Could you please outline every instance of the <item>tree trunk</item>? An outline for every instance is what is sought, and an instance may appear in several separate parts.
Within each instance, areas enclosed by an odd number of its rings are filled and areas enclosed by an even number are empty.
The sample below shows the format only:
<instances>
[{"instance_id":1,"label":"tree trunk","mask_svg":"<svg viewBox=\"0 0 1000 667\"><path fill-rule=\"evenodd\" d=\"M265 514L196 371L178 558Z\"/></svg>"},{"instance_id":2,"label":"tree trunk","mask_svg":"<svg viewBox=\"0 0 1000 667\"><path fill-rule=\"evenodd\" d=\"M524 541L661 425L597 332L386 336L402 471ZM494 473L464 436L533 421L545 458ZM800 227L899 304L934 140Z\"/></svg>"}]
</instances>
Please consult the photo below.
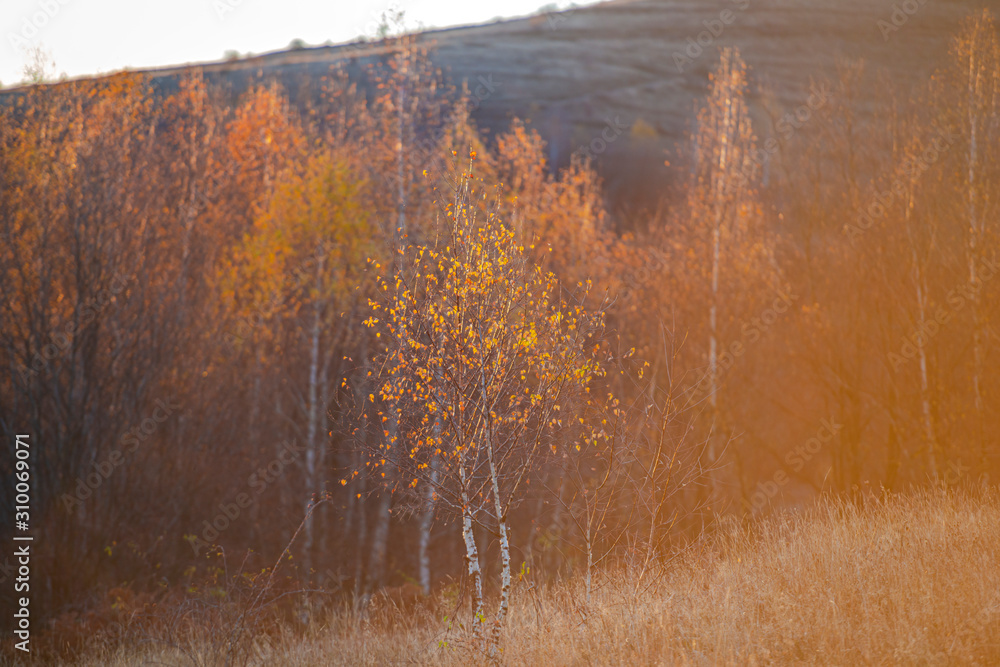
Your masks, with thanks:
<instances>
[{"instance_id":1,"label":"tree trunk","mask_svg":"<svg viewBox=\"0 0 1000 667\"><path fill-rule=\"evenodd\" d=\"M494 647L499 643L500 633L509 608L509 600L511 585L510 553L506 513L500 495L498 475L494 457L492 437L487 430L487 440L486 445L488 457L494 505L498 524L501 564L501 596L492 638Z\"/></svg>"},{"instance_id":2,"label":"tree trunk","mask_svg":"<svg viewBox=\"0 0 1000 667\"><path fill-rule=\"evenodd\" d=\"M321 322L321 306L319 294L323 265L322 257L317 260L316 287L318 293L313 305L313 320L310 338L310 359L307 416L307 439L305 457L305 491L309 496L305 505L306 514L304 532L303 562L306 576L311 576L314 535L314 517L310 509L314 500L313 496L317 491L317 463L319 456L319 426L320 412L318 404L319 400L319 377Z\"/></svg>"},{"instance_id":3,"label":"tree trunk","mask_svg":"<svg viewBox=\"0 0 1000 667\"><path fill-rule=\"evenodd\" d=\"M385 569L393 498L391 490L397 473L396 447L400 446L398 437L399 431L398 415L394 408L388 410L389 416L387 427L388 434L384 441L385 450L384 454L385 462L382 467L382 487L377 507L376 522L372 532L372 546L366 593L370 593L377 587L384 583Z\"/></svg>"},{"instance_id":4,"label":"tree trunk","mask_svg":"<svg viewBox=\"0 0 1000 667\"><path fill-rule=\"evenodd\" d=\"M708 474L710 502L714 502L716 495L715 465L717 456L715 430L717 425L718 409L718 363L717 320L721 241L721 202L716 202L716 219L713 234L712 279L711 287L712 293L710 311L710 347L709 356L710 390L709 398L711 411L712 431L708 444Z\"/></svg>"},{"instance_id":5,"label":"tree trunk","mask_svg":"<svg viewBox=\"0 0 1000 667\"><path fill-rule=\"evenodd\" d=\"M431 591L431 578L429 548L436 502L435 488L438 482L438 475L440 466L438 457L434 455L430 464L430 480L425 484L422 513L419 522L418 558L419 580L425 595L429 595Z\"/></svg>"},{"instance_id":6,"label":"tree trunk","mask_svg":"<svg viewBox=\"0 0 1000 667\"><path fill-rule=\"evenodd\" d=\"M363 598L365 594L364 583L365 579L364 572L364 546L367 540L367 517L365 503L358 499L355 505L357 516L357 538L355 548L354 589L355 605L363 607ZM363 463L363 456L358 456L359 464L354 468L360 472L356 484L357 496L364 496L366 489L366 469Z\"/></svg>"},{"instance_id":7,"label":"tree trunk","mask_svg":"<svg viewBox=\"0 0 1000 667\"><path fill-rule=\"evenodd\" d=\"M483 591L482 572L479 560L478 550L473 532L473 517L470 498L468 492L467 477L463 460L459 463L460 473L460 482L462 486L461 497L463 512L463 537L466 549L466 556L468 572L471 579L472 589L473 631L476 636L481 636L483 629Z\"/></svg>"},{"instance_id":8,"label":"tree trunk","mask_svg":"<svg viewBox=\"0 0 1000 667\"><path fill-rule=\"evenodd\" d=\"M387 486L383 483L377 507L376 521L372 533L372 547L367 579L366 593L370 593L383 584L384 578L387 553L387 546L390 524L392 504L392 494Z\"/></svg>"},{"instance_id":9,"label":"tree trunk","mask_svg":"<svg viewBox=\"0 0 1000 667\"><path fill-rule=\"evenodd\" d=\"M318 344L318 323L314 323L314 329L312 334L309 384L308 395L308 414L307 439L305 457L305 490L308 496L305 502L305 510L306 514L304 532L303 560L307 575L310 570L314 536L313 524L314 520L312 514L309 510L313 500L312 495L315 489L316 467L316 392L316 372Z\"/></svg>"},{"instance_id":10,"label":"tree trunk","mask_svg":"<svg viewBox=\"0 0 1000 667\"><path fill-rule=\"evenodd\" d=\"M910 244L918 313L917 321L920 343L916 346L919 358L921 403L927 449L928 470L933 481L937 483L938 477L937 462L938 448L931 404L930 388L928 374L927 343L927 308L928 292L926 282L926 274L919 255L917 243L911 225L912 195L914 184L911 180L906 204L905 225Z\"/></svg>"},{"instance_id":11,"label":"tree trunk","mask_svg":"<svg viewBox=\"0 0 1000 667\"><path fill-rule=\"evenodd\" d=\"M928 451L928 466L931 478L935 483L938 479L937 460L938 448L932 413L928 373L928 367L926 345L928 341L924 340L926 333L926 289L924 273L919 266L915 250L914 255L916 282L916 292L918 307L918 328L921 338L921 344L917 346L919 358L922 412Z\"/></svg>"},{"instance_id":12,"label":"tree trunk","mask_svg":"<svg viewBox=\"0 0 1000 667\"><path fill-rule=\"evenodd\" d=\"M978 120L974 106L976 88L973 84L975 63L975 49L973 48L970 58L970 75L968 91L969 119L970 126L969 149L967 162L968 214L969 222L968 255L969 283L971 299L973 364L972 373L972 388L977 420L976 431L978 439L978 452L981 464L985 463L985 439L983 431L983 403L980 378L982 365L982 336L979 306L979 297L977 269L977 258L979 242L980 224L977 220L976 191L976 181L978 129Z\"/></svg>"},{"instance_id":13,"label":"tree trunk","mask_svg":"<svg viewBox=\"0 0 1000 667\"><path fill-rule=\"evenodd\" d=\"M588 522L585 539L587 556L587 561L585 577L586 595L586 604L589 606L591 599L592 578L593 556L593 550L591 528L590 522Z\"/></svg>"},{"instance_id":14,"label":"tree trunk","mask_svg":"<svg viewBox=\"0 0 1000 667\"><path fill-rule=\"evenodd\" d=\"M718 328L719 284L721 265L721 236L724 213L723 197L727 189L727 181L730 156L728 151L735 137L732 103L731 98L726 106L721 129L725 136L719 148L716 167L717 172L714 176L714 220L712 240L712 266L710 320L710 347L709 358L710 386L710 402L712 425L712 434L708 442L708 477L710 502L714 503L718 497L717 482L715 468L718 454L715 433L719 418L718 401L719 382L718 373Z\"/></svg>"}]
</instances>

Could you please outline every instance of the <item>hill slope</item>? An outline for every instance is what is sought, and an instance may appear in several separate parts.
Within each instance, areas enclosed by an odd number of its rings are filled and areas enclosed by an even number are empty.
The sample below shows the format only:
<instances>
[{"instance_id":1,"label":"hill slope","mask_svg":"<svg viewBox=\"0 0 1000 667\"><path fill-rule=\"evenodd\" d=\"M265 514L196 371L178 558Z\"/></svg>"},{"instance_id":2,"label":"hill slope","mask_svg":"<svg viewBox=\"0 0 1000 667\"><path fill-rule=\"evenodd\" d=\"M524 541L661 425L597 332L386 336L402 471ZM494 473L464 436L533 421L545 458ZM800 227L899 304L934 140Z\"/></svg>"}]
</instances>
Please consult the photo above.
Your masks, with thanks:
<instances>
[{"instance_id":1,"label":"hill slope","mask_svg":"<svg viewBox=\"0 0 1000 667\"><path fill-rule=\"evenodd\" d=\"M690 128L695 101L703 94L720 45L740 47L758 90L765 85L778 105L791 110L806 101L809 80L833 74L840 59L864 59L872 71L885 69L894 83L903 89L926 80L946 55L949 37L964 16L983 5L982 1L850 0L834 3L811 0L616 0L599 5L513 20L421 33L419 42L433 47L432 59L457 83L465 82L482 97L474 116L482 128L495 131L506 126L512 116L529 119L550 144L550 162L564 166L572 153L595 142L593 152L620 198L629 191L625 178L642 180L646 187L660 183L667 175L662 163L664 151L671 151ZM294 94L303 78L319 78L333 65L344 66L355 77L360 77L364 66L391 53L392 46L383 42L357 43L275 52L242 60L151 70L157 84L168 88L187 67L202 67L209 79L226 83L237 93L257 77L276 77ZM626 136L636 127L637 140L616 140L604 147L597 139L608 125ZM874 84L861 94L875 101L884 90ZM621 170L623 161L633 168Z\"/></svg>"}]
</instances>

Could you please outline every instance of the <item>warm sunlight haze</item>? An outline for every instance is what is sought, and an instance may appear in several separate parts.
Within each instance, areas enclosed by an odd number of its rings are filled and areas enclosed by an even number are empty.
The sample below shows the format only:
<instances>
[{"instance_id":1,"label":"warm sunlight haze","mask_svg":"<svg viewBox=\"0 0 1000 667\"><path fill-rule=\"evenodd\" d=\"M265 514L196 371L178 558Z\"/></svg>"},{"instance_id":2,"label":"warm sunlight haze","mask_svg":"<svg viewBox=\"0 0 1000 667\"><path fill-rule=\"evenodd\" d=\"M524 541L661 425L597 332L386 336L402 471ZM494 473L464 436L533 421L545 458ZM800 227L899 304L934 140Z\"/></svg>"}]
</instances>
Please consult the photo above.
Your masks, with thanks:
<instances>
[{"instance_id":1,"label":"warm sunlight haze","mask_svg":"<svg viewBox=\"0 0 1000 667\"><path fill-rule=\"evenodd\" d=\"M228 667L603 665L1000 665L1000 19L982 0L626 0L538 6L511 2L289 3L231 0L146 4L73 0L36 0L5 5L0 101L0 665Z\"/></svg>"}]
</instances>

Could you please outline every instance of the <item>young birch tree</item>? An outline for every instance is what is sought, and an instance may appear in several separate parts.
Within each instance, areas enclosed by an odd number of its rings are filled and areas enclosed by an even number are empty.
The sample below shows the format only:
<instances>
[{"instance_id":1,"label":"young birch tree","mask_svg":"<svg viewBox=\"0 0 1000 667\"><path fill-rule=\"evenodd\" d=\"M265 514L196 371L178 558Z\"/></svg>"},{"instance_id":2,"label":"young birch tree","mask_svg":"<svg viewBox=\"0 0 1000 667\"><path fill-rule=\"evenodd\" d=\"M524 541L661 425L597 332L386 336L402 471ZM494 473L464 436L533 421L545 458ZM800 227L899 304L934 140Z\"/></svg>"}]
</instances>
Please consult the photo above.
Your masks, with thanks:
<instances>
[{"instance_id":1,"label":"young birch tree","mask_svg":"<svg viewBox=\"0 0 1000 667\"><path fill-rule=\"evenodd\" d=\"M305 486L304 565L307 573L314 563L317 539L314 514L308 510L323 489L327 440L327 404L331 397L330 378L342 375L344 354L354 343L356 318L365 301L356 287L366 260L377 246L374 227L363 205L361 195L366 184L357 179L347 160L333 151L322 149L304 159L302 164L277 178L274 196L234 254L232 270L223 283L223 297L232 302L233 309L266 314L277 319L277 326L263 329L276 336L268 349L279 360L284 349L298 352L292 357L306 362L303 367L286 360L287 372L295 378L293 400L297 417L292 420L297 436L305 442L302 480Z\"/></svg>"},{"instance_id":2,"label":"young birch tree","mask_svg":"<svg viewBox=\"0 0 1000 667\"><path fill-rule=\"evenodd\" d=\"M501 590L489 645L495 649L509 606L511 583L511 553L508 512L522 496L539 459L557 448L557 433L577 419L562 408L587 398L592 380L602 372L594 354L603 322L603 312L587 313L579 304L590 285L579 284L575 294L565 292L552 274L545 273L527 259L531 249L519 244L515 233L496 216L495 207L478 214L484 198L473 194L467 176L460 184L437 243L406 248L404 269L379 280L384 302L371 301L372 313L366 323L389 338L376 365L379 370L378 394L368 396L385 427L383 445L375 451L370 467L382 466L394 454L407 463L412 488L428 482L443 505L454 508L462 516L462 532L472 589L475 634L485 640L483 580L473 528L478 523L499 540ZM390 423L399 423L399 437L391 437ZM583 440L594 442L593 433Z\"/></svg>"},{"instance_id":3,"label":"young birch tree","mask_svg":"<svg viewBox=\"0 0 1000 667\"><path fill-rule=\"evenodd\" d=\"M731 283L739 263L750 265L757 252L747 233L753 218L759 214L753 186L757 176L756 164L752 158L756 146L746 102L747 68L737 49L722 49L719 66L710 77L710 90L707 102L698 115L695 174L689 197L691 224L702 243L708 241L710 280L708 339L709 344L707 377L699 384L707 387L709 407L714 430L720 427L720 373L719 360L722 323L731 318L732 312L724 315L726 283ZM716 467L720 453L717 446L718 438L710 438L707 463L712 497L718 497ZM744 291L748 286L737 281L731 286Z\"/></svg>"},{"instance_id":4,"label":"young birch tree","mask_svg":"<svg viewBox=\"0 0 1000 667\"><path fill-rule=\"evenodd\" d=\"M976 416L975 430L981 464L987 459L985 425L984 385L986 380L986 352L989 336L981 295L983 266L991 246L995 247L996 231L994 227L998 208L995 187L1000 171L1000 45L993 16L987 9L965 21L961 32L952 45L952 63L942 83L938 99L944 100L942 122L959 136L953 171L954 192L958 195L955 216L964 221L968 283L970 298L972 365L970 376L973 402Z\"/></svg>"},{"instance_id":5,"label":"young birch tree","mask_svg":"<svg viewBox=\"0 0 1000 667\"><path fill-rule=\"evenodd\" d=\"M936 239L936 221L920 214L917 208L916 175L912 169L898 177L904 184L904 194L902 224L908 246L916 309L914 324L917 331L927 332L932 300L928 278L931 256L935 251L940 252ZM923 341L917 347L920 382L920 399L923 428L927 446L927 461L929 476L936 482L938 478L938 459L940 452L933 406L931 376L934 370L929 368L928 344ZM910 140L914 146L906 146L911 155L919 155L922 151L916 140ZM913 163L916 159L911 157L904 165Z\"/></svg>"},{"instance_id":6,"label":"young birch tree","mask_svg":"<svg viewBox=\"0 0 1000 667\"><path fill-rule=\"evenodd\" d=\"M371 105L373 124L371 136L364 139L371 144L368 162L372 180L379 195L371 204L376 218L381 221L392 260L388 265L399 273L406 240L422 237L433 220L432 201L433 189L426 187L427 175L438 171L441 160L439 142L448 107L445 95L450 91L433 65L425 49L416 44L414 36L403 34L390 41L393 53L385 64L371 67L369 78L377 93ZM390 520L394 510L391 489L399 483L396 467L399 463L393 455L388 458L381 478L383 488L379 495L372 529L371 550L365 585L365 597L383 583L388 555ZM403 32L402 14L387 17L387 29ZM388 424L389 438L397 438L396 425L391 419Z\"/></svg>"}]
</instances>

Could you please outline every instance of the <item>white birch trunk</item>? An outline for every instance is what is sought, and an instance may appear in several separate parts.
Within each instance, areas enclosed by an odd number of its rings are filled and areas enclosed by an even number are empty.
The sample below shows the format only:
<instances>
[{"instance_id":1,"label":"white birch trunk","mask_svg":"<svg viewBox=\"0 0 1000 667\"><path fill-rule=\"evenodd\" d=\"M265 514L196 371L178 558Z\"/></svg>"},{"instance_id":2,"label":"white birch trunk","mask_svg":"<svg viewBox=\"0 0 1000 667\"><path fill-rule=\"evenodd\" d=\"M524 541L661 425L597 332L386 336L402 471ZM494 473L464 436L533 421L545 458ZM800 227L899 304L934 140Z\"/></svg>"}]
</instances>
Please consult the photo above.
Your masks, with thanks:
<instances>
[{"instance_id":1,"label":"white birch trunk","mask_svg":"<svg viewBox=\"0 0 1000 667\"><path fill-rule=\"evenodd\" d=\"M319 452L319 393L318 389L319 381L321 323L321 311L320 294L323 265L322 258L318 258L315 278L317 293L313 306L313 320L310 338L310 360L307 413L307 439L305 457L305 481L306 491L309 495L305 505L306 516L304 530L304 565L308 577L312 565L312 556L314 541L314 517L310 510L312 503L312 495L317 489L317 463Z\"/></svg>"},{"instance_id":2,"label":"white birch trunk","mask_svg":"<svg viewBox=\"0 0 1000 667\"><path fill-rule=\"evenodd\" d=\"M915 271L917 280L916 293L917 293L919 330L921 334L921 345L918 345L919 362L921 378L921 397L925 431L925 435L928 445L928 464L932 480L938 481L937 459L937 443L931 407L926 346L927 341L922 338L926 335L926 288L924 274L920 269L919 264L915 264ZM918 261L914 250L914 262Z\"/></svg>"},{"instance_id":3,"label":"white birch trunk","mask_svg":"<svg viewBox=\"0 0 1000 667\"><path fill-rule=\"evenodd\" d=\"M591 600L592 578L593 556L592 534L591 523L589 521L586 530L586 541L587 561L585 577L586 597L586 604L589 606Z\"/></svg>"},{"instance_id":4,"label":"white birch trunk","mask_svg":"<svg viewBox=\"0 0 1000 667\"><path fill-rule=\"evenodd\" d=\"M462 486L461 497L463 509L463 537L466 549L466 556L468 572L471 579L472 589L473 631L476 636L481 636L483 630L482 625L484 620L483 611L483 592L482 571L480 565L478 551L473 531L473 518L470 499L468 493L464 460L459 463L460 471L460 482Z\"/></svg>"},{"instance_id":5,"label":"white birch trunk","mask_svg":"<svg viewBox=\"0 0 1000 667\"><path fill-rule=\"evenodd\" d=\"M710 393L709 397L713 422L717 417L718 384L717 341L717 314L721 232L721 217L720 206L717 202L716 222L713 234L712 294L712 300L710 310L710 346L709 355ZM714 501L716 491L715 474L714 469L717 455L716 446L716 439L713 434L708 443L708 461L709 493Z\"/></svg>"},{"instance_id":6,"label":"white birch trunk","mask_svg":"<svg viewBox=\"0 0 1000 667\"><path fill-rule=\"evenodd\" d=\"M915 183L911 181L907 199L904 219L912 257L918 314L918 328L921 344L917 346L918 350L921 385L920 391L925 434L928 450L928 466L931 478L934 482L938 481L936 432L934 425L931 403L926 344L927 330L927 294L926 275L918 251L917 243L911 225L912 196Z\"/></svg>"},{"instance_id":7,"label":"white birch trunk","mask_svg":"<svg viewBox=\"0 0 1000 667\"><path fill-rule=\"evenodd\" d=\"M982 362L982 338L977 285L978 280L976 262L979 243L980 224L977 219L976 188L978 137L978 120L975 107L978 92L976 66L976 52L974 44L970 49L968 92L968 111L970 128L969 149L967 163L967 176L969 231L968 252L969 284L971 297L973 362L972 377L974 404L976 410L980 457L985 461L985 446L983 430L983 404L980 378Z\"/></svg>"},{"instance_id":8,"label":"white birch trunk","mask_svg":"<svg viewBox=\"0 0 1000 667\"><path fill-rule=\"evenodd\" d=\"M510 549L509 544L506 513L501 500L498 476L494 457L492 437L487 429L487 440L486 445L488 457L492 491L494 499L494 508L497 516L499 536L501 563L501 596L493 633L493 647L498 644L502 627L508 613L511 581Z\"/></svg>"},{"instance_id":9,"label":"white birch trunk","mask_svg":"<svg viewBox=\"0 0 1000 667\"><path fill-rule=\"evenodd\" d=\"M405 215L406 203L405 168L405 104L406 92L404 83L400 83L397 90L397 121L398 139L396 147L397 173L397 217L396 228L393 238L393 265L397 274L401 272L401 260L404 244L406 221ZM369 586L381 585L384 574L392 501L391 494L384 489L379 501L375 526L373 530L372 554L369 572ZM384 468L387 488L395 471L393 461L394 452L387 452ZM393 441L398 433L398 424L394 415L390 420L390 437L387 445L399 444ZM402 72L404 79L408 72L408 51L400 55L403 59Z\"/></svg>"},{"instance_id":10,"label":"white birch trunk","mask_svg":"<svg viewBox=\"0 0 1000 667\"><path fill-rule=\"evenodd\" d=\"M713 166L718 170L713 177L714 220L712 244L712 270L710 318L710 342L709 361L710 383L710 403L713 423L718 420L718 321L719 283L721 267L721 236L724 213L724 202L730 157L729 152L735 136L732 100L730 95L720 129L723 136L718 151L717 163ZM717 496L717 483L715 469L717 457L716 438L713 434L708 443L709 470L708 475L710 496L713 502ZM727 69L726 74L729 78L723 85L732 86L732 73Z\"/></svg>"}]
</instances>

